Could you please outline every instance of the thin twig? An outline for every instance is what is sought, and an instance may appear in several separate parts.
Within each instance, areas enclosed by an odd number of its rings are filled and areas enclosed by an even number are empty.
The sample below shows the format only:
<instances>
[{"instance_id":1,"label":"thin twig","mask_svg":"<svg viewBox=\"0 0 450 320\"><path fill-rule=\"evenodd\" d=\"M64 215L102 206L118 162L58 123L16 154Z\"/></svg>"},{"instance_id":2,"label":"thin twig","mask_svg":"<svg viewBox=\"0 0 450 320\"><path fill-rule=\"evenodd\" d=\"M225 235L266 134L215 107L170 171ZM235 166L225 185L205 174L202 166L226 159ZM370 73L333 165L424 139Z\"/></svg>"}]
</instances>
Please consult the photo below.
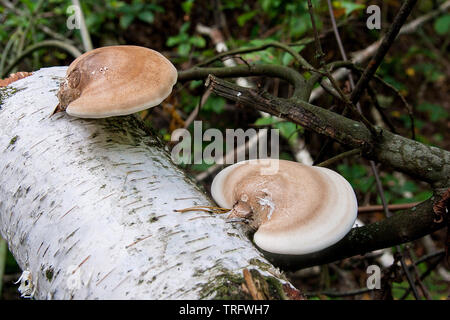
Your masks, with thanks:
<instances>
[{"instance_id":1,"label":"thin twig","mask_svg":"<svg viewBox=\"0 0 450 320\"><path fill-rule=\"evenodd\" d=\"M313 28L315 42L316 52L316 58L318 61L320 66L324 66L324 61L323 59L324 55L321 44L317 28L315 23L314 14L313 8L311 0L308 0L308 10L310 15L310 19L312 26L312 30Z\"/></svg>"},{"instance_id":2,"label":"thin twig","mask_svg":"<svg viewBox=\"0 0 450 320\"><path fill-rule=\"evenodd\" d=\"M371 169L374 175L376 183L377 191L382 203L385 215L389 219L392 215L391 211L390 211L384 194L384 190L376 166L375 162L371 160L370 163ZM405 259L403 250L401 246L397 245L395 247L397 251L400 255L400 262L406 276L408 282L413 292L415 299L420 299L420 297L415 284L413 277L409 271Z\"/></svg>"},{"instance_id":3,"label":"thin twig","mask_svg":"<svg viewBox=\"0 0 450 320\"><path fill-rule=\"evenodd\" d=\"M89 51L93 49L93 47L90 35L87 26L85 22L83 11L81 6L79 0L72 0L73 5L77 7L80 13L79 17L78 17L80 21L80 31L83 44L85 51Z\"/></svg>"},{"instance_id":4,"label":"thin twig","mask_svg":"<svg viewBox=\"0 0 450 320\"><path fill-rule=\"evenodd\" d=\"M396 133L397 133L397 131L389 118L385 113L383 109L380 105L375 92L373 88L369 85L367 87L367 91L370 97L375 108L381 116L384 122L388 127L391 132Z\"/></svg>"},{"instance_id":5,"label":"thin twig","mask_svg":"<svg viewBox=\"0 0 450 320\"><path fill-rule=\"evenodd\" d=\"M364 72L356 84L354 89L351 95L350 99L354 104L358 101L366 86L372 77L383 60L387 52L393 43L399 32L413 8L417 0L405 0L402 5L399 11L385 36L382 41L375 55L369 62Z\"/></svg>"},{"instance_id":6,"label":"thin twig","mask_svg":"<svg viewBox=\"0 0 450 320\"><path fill-rule=\"evenodd\" d=\"M67 43L73 44L75 43L73 40L66 37L54 31L47 26L45 25L40 24L36 26L43 32L52 38L56 39L57 40L63 41Z\"/></svg>"},{"instance_id":7,"label":"thin twig","mask_svg":"<svg viewBox=\"0 0 450 320\"><path fill-rule=\"evenodd\" d=\"M383 41L375 57L369 62L369 66L364 72L357 84L354 86L351 80L350 83L352 89L351 102L356 103L359 112L361 113L361 108L358 101L361 93L362 92L356 91L364 89L372 77L381 61L394 40L398 32L405 21L416 1L417 0L406 0L395 19L394 22ZM392 217L385 197L383 188L375 162L371 159L370 166L375 178L377 190L381 200L386 217ZM420 298L412 276L409 271L405 261L403 253L400 257L400 261L405 274L416 299ZM344 48L340 39L339 31L335 28L335 33L338 43L341 43L340 50L344 61L348 60L347 59ZM328 4L331 20L334 20L334 16L331 1L328 0ZM398 252L402 252L401 247L397 245L396 248ZM373 65L375 65L375 69L372 70Z\"/></svg>"},{"instance_id":8,"label":"thin twig","mask_svg":"<svg viewBox=\"0 0 450 320\"><path fill-rule=\"evenodd\" d=\"M352 290L354 291L342 292L329 291L317 292L310 292L302 293L306 296L317 296L324 295L330 297L338 297L355 296L374 291L374 289L362 288L363 289Z\"/></svg>"},{"instance_id":9,"label":"thin twig","mask_svg":"<svg viewBox=\"0 0 450 320\"><path fill-rule=\"evenodd\" d=\"M350 150L342 153L335 156L316 165L316 166L323 167L327 167L334 163L343 159L347 157L361 153L361 149L357 148Z\"/></svg>"},{"instance_id":10,"label":"thin twig","mask_svg":"<svg viewBox=\"0 0 450 320\"><path fill-rule=\"evenodd\" d=\"M374 80L378 82L382 85L386 87L390 90L400 99L404 106L407 112L411 122L411 139L415 141L415 124L412 107L411 106L407 101L403 94L401 94L399 90L376 74L374 74L373 79ZM343 67L348 67L357 72L358 72L362 73L364 70L355 64L348 61L348 65L344 66L343 64L339 64ZM368 85L366 90L371 90L369 85ZM349 76L351 76L351 73L349 73ZM370 91L368 91L368 92L370 96Z\"/></svg>"},{"instance_id":11,"label":"thin twig","mask_svg":"<svg viewBox=\"0 0 450 320\"><path fill-rule=\"evenodd\" d=\"M331 74L328 68L325 66L324 71L320 70L312 70L310 71L317 72L327 77L346 105L359 119L370 131L374 137L378 137L379 133L376 128L372 125L362 113L360 108L355 107L352 101L344 94L342 90L339 86L337 82ZM324 55L320 41L318 31L316 27L312 5L311 0L308 0L308 7L314 35L316 47L316 56L318 60L321 67L325 65ZM335 22L332 27L335 28L335 35L337 31L337 27ZM344 60L346 60L345 52L344 54ZM333 18L334 21L334 15Z\"/></svg>"},{"instance_id":12,"label":"thin twig","mask_svg":"<svg viewBox=\"0 0 450 320\"><path fill-rule=\"evenodd\" d=\"M194 121L198 114L201 109L204 105L208 99L212 91L210 87L208 86L206 90L205 90L198 103L194 110L191 113L185 121L184 128L188 128L193 121Z\"/></svg>"},{"instance_id":13,"label":"thin twig","mask_svg":"<svg viewBox=\"0 0 450 320\"><path fill-rule=\"evenodd\" d=\"M411 133L411 139L414 140L416 139L415 132L415 122L412 108L410 104L407 101L403 94L393 86L385 81L380 77L376 75L375 74L374 79L381 83L388 88L393 91L396 95L401 100L407 111L410 119L411 125L410 129Z\"/></svg>"},{"instance_id":14,"label":"thin twig","mask_svg":"<svg viewBox=\"0 0 450 320\"><path fill-rule=\"evenodd\" d=\"M417 18L406 24L400 29L399 35L403 35L408 34L415 32L418 28L426 22L443 13L446 13L450 6L450 0L448 0L440 5L437 9ZM370 45L364 49L353 53L349 56L352 56L352 62L357 63L362 63L373 55L379 47L383 39L380 39ZM350 71L345 69L341 68L333 73L334 78L339 80L345 77ZM311 92L310 99L310 103L316 99L323 94L323 90L320 86Z\"/></svg>"},{"instance_id":15,"label":"thin twig","mask_svg":"<svg viewBox=\"0 0 450 320\"><path fill-rule=\"evenodd\" d=\"M4 73L3 72L7 57L13 44L16 39L19 32L19 30L16 30L10 37L7 42L1 56L0 65L0 75Z\"/></svg>"},{"instance_id":16,"label":"thin twig","mask_svg":"<svg viewBox=\"0 0 450 320\"><path fill-rule=\"evenodd\" d=\"M421 257L415 261L415 264L418 265L424 262L428 262L427 261L436 257L445 256L445 250L443 249L430 253L425 255Z\"/></svg>"},{"instance_id":17,"label":"thin twig","mask_svg":"<svg viewBox=\"0 0 450 320\"><path fill-rule=\"evenodd\" d=\"M392 204L388 205L389 210L391 211L395 211L409 209L413 207L418 205L420 202L414 202L412 203L396 204ZM365 213L378 212L383 211L383 206L381 205L369 205L367 206L362 206L358 208L358 213Z\"/></svg>"},{"instance_id":18,"label":"thin twig","mask_svg":"<svg viewBox=\"0 0 450 320\"><path fill-rule=\"evenodd\" d=\"M313 38L305 38L296 42L288 43L282 43L274 41L257 46L243 48L239 48L223 52L196 65L196 67L204 66L208 65L212 63L230 55L244 54L253 52L262 51L267 49L271 47L282 49L288 52L290 51L284 49L287 47L292 47L306 45L313 43L316 40ZM209 33L211 28L203 26L199 24L197 27L197 31L204 33ZM301 60L305 66L310 66L309 62L307 62L304 58L300 58L300 59L296 59L297 61ZM323 34L319 35L319 38L324 38L329 31L330 30L326 30ZM340 24L342 25L347 22L341 22Z\"/></svg>"},{"instance_id":19,"label":"thin twig","mask_svg":"<svg viewBox=\"0 0 450 320\"><path fill-rule=\"evenodd\" d=\"M362 114L361 109L357 104L356 108L353 103L344 93L337 82L333 77L330 72L326 67L325 71L314 69L307 69L312 72L316 72L328 78L332 85L339 95L341 99L345 104L353 113L354 115L358 117L361 122L367 127L374 137L379 137L379 132L367 118ZM345 115L345 109L343 113Z\"/></svg>"},{"instance_id":20,"label":"thin twig","mask_svg":"<svg viewBox=\"0 0 450 320\"><path fill-rule=\"evenodd\" d=\"M419 287L421 290L423 296L428 300L432 300L432 297L431 297L429 292L425 286L420 278L420 274L416 264L414 263L413 262L412 266L415 276L416 282ZM410 259L412 260L412 258L410 255Z\"/></svg>"},{"instance_id":21,"label":"thin twig","mask_svg":"<svg viewBox=\"0 0 450 320\"><path fill-rule=\"evenodd\" d=\"M26 38L29 32L33 27L37 14L44 2L43 0L39 0L36 5L32 12L28 12L26 13L27 17L25 17L29 20L24 32L23 33L19 43L19 45L17 49L17 55L19 55L22 53L24 45L25 45Z\"/></svg>"},{"instance_id":22,"label":"thin twig","mask_svg":"<svg viewBox=\"0 0 450 320\"><path fill-rule=\"evenodd\" d=\"M298 62L302 65L307 67L311 67L311 65L296 51L292 49L290 45L281 43L276 41L272 41L274 42L267 43L263 45L246 48L240 48L223 52L194 66L195 67L199 67L208 65L225 57L230 56L234 56L240 54L250 53L253 52L262 51L272 47L281 49L293 55L297 62ZM295 45L297 46L301 44L300 43Z\"/></svg>"},{"instance_id":23,"label":"thin twig","mask_svg":"<svg viewBox=\"0 0 450 320\"><path fill-rule=\"evenodd\" d=\"M427 269L427 270L420 275L419 279L422 281L429 275L430 275L435 268L439 265L442 259L445 255L445 252L440 253L442 254L437 254L441 252L437 252L433 254L428 255L430 256L425 260L428 260L436 256L441 256L433 262ZM400 299L400 300L404 300L409 294L411 292L411 288L408 288L404 294ZM426 257L421 257L423 258L418 260L419 261ZM416 261L415 264L418 264Z\"/></svg>"},{"instance_id":24,"label":"thin twig","mask_svg":"<svg viewBox=\"0 0 450 320\"><path fill-rule=\"evenodd\" d=\"M33 52L42 48L47 47L56 47L60 49L64 50L69 53L75 58L81 55L81 52L77 48L70 44L57 40L47 40L32 45L27 48L24 52L15 59L0 75L0 78L2 78L6 75L19 63L26 57Z\"/></svg>"}]
</instances>

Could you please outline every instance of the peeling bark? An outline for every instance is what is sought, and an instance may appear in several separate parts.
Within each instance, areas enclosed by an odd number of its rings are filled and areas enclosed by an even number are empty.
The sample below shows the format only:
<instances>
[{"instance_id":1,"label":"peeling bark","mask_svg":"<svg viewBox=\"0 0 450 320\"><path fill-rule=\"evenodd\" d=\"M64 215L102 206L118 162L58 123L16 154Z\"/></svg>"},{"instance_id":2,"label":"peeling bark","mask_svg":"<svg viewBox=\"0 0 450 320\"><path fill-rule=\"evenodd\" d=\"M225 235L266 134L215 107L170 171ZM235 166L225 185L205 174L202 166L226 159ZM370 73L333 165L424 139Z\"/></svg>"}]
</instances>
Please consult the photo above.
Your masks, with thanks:
<instances>
[{"instance_id":1,"label":"peeling bark","mask_svg":"<svg viewBox=\"0 0 450 320\"><path fill-rule=\"evenodd\" d=\"M199 205L211 205L209 198L179 169L170 161L170 155L153 135L148 133L134 116L118 117L99 120L76 119L62 113L49 117L57 102L56 93L60 80L65 74L65 66L40 70L8 87L9 93L0 103L0 231L21 268L28 271L35 290L34 297L40 299L190 299L222 297L250 298L243 288L243 269L248 268L261 275L272 288L273 298L284 298L284 292L278 292L275 288L290 288L282 275L261 254L253 245L241 226L227 223L224 216L215 216L197 212L178 213L173 210Z\"/></svg>"}]
</instances>

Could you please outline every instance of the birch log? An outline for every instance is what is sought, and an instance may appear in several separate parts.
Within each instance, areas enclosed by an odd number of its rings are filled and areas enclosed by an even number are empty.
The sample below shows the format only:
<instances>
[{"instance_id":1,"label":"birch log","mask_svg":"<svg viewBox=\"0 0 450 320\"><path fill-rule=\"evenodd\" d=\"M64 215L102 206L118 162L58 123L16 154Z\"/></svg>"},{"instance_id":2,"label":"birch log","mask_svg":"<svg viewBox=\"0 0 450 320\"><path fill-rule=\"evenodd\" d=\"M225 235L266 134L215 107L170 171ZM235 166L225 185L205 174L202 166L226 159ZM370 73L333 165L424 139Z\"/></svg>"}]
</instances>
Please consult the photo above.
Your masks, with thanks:
<instances>
[{"instance_id":1,"label":"birch log","mask_svg":"<svg viewBox=\"0 0 450 320\"><path fill-rule=\"evenodd\" d=\"M63 113L49 116L57 102L56 94L59 83L65 74L65 66L39 70L30 76L2 89L0 117L0 231L24 273L22 287L37 299L160 299L243 298L252 296L245 289L242 273L246 267L256 276L260 275L281 299L292 288L281 273L274 267L255 249L242 226L228 223L224 217L197 212L178 213L173 210L199 205L211 205L209 198L184 173L171 162L170 155L155 137L145 131L135 116L91 120L73 118Z\"/></svg>"}]
</instances>

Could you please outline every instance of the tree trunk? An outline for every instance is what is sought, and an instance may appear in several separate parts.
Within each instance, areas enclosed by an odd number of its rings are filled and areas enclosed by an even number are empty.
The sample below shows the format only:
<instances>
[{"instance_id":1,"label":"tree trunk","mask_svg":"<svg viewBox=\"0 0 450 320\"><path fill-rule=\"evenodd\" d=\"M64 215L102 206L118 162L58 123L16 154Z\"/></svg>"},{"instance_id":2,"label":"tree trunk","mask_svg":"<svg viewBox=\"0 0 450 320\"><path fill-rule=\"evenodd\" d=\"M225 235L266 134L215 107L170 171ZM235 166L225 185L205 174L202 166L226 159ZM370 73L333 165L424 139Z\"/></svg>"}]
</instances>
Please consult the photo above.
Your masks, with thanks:
<instances>
[{"instance_id":1,"label":"tree trunk","mask_svg":"<svg viewBox=\"0 0 450 320\"><path fill-rule=\"evenodd\" d=\"M6 240L12 253L30 281L21 285L37 299L158 299L249 298L255 295L246 287L242 270L249 268L265 298L285 298L291 284L255 249L242 226L228 223L223 215L212 215L199 212L178 213L173 210L199 205L211 205L209 198L179 169L171 162L169 153L153 134L147 132L138 119L132 116L93 120L73 118L62 112L49 117L57 103L56 92L66 70L65 66L41 70L1 90L0 108L0 233Z\"/></svg>"}]
</instances>

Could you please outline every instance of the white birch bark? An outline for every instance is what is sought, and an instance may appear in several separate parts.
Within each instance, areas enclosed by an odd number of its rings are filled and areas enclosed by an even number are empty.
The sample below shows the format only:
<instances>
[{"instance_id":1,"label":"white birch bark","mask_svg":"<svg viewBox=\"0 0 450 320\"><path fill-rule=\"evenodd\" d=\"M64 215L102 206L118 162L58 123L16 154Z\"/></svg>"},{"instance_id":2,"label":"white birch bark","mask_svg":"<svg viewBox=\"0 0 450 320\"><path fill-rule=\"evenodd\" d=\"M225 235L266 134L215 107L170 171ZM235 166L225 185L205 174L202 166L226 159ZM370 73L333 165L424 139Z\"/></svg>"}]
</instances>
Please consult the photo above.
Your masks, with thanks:
<instances>
[{"instance_id":1,"label":"white birch bark","mask_svg":"<svg viewBox=\"0 0 450 320\"><path fill-rule=\"evenodd\" d=\"M65 76L66 67L55 67L40 70L2 90L0 117L0 233L6 240L19 265L30 277L34 297L38 299L186 299L213 298L219 290L231 290L230 276L242 278L242 268L256 269L263 275L275 277L278 283L285 283L284 278L254 247L241 226L226 222L225 217L197 212L178 213L173 210L199 205L211 205L209 198L171 162L170 155L155 138L145 132L137 119L132 116L93 120L73 118L63 113L48 117L57 103L56 94L60 79Z\"/></svg>"}]
</instances>

